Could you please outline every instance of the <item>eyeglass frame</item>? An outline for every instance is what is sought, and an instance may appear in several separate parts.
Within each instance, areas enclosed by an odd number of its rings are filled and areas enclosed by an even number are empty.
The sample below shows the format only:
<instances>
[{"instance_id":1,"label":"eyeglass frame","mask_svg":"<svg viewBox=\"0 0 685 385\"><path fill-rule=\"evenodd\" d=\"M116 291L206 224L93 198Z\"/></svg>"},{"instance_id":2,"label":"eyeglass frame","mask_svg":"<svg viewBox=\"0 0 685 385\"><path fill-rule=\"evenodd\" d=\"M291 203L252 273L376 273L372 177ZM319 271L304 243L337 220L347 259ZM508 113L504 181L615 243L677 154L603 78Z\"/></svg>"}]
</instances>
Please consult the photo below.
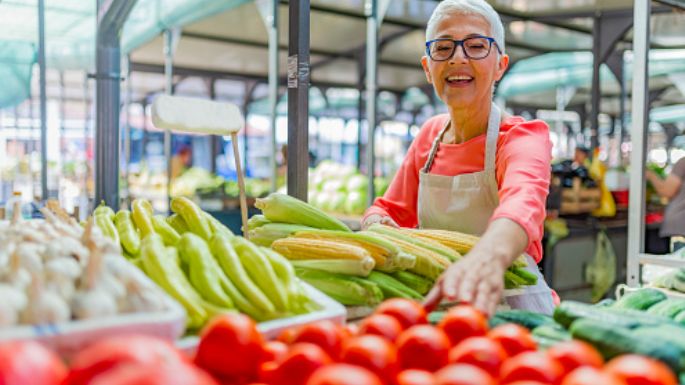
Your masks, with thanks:
<instances>
[{"instance_id":1,"label":"eyeglass frame","mask_svg":"<svg viewBox=\"0 0 685 385\"><path fill-rule=\"evenodd\" d=\"M501 56L502 51L494 38L486 36L478 35L473 36L460 40L453 39L447 38L439 38L428 41L425 43L426 49L426 54L431 60L436 61L446 61L451 59L454 55L458 47L461 46L463 52L465 57L471 60L480 60L484 59L489 56L493 45L494 44L498 52ZM471 40L472 39L486 39L489 43L488 53L484 56L480 58L474 58L469 55L466 51L464 44L465 41ZM434 59L430 53L430 44L440 41L450 41L455 44L452 52L447 58L442 60L438 60Z\"/></svg>"}]
</instances>

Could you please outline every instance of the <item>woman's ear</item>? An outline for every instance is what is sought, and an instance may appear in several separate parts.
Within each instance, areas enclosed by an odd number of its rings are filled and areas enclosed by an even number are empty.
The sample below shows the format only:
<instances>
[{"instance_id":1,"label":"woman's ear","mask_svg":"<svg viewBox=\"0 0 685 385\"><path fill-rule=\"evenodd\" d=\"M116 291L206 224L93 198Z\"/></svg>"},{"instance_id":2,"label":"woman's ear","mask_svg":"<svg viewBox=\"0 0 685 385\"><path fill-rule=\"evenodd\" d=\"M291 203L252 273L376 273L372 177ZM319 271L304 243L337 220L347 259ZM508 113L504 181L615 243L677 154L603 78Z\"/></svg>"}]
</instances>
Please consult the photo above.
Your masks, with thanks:
<instances>
[{"instance_id":1,"label":"woman's ear","mask_svg":"<svg viewBox=\"0 0 685 385\"><path fill-rule=\"evenodd\" d=\"M495 77L496 81L500 81L507 69L509 65L509 56L506 54L502 54L500 58L499 59L497 71Z\"/></svg>"},{"instance_id":2,"label":"woman's ear","mask_svg":"<svg viewBox=\"0 0 685 385\"><path fill-rule=\"evenodd\" d=\"M433 83L432 78L428 65L428 58L427 56L423 56L421 59L421 63L426 76L427 82L431 84Z\"/></svg>"}]
</instances>

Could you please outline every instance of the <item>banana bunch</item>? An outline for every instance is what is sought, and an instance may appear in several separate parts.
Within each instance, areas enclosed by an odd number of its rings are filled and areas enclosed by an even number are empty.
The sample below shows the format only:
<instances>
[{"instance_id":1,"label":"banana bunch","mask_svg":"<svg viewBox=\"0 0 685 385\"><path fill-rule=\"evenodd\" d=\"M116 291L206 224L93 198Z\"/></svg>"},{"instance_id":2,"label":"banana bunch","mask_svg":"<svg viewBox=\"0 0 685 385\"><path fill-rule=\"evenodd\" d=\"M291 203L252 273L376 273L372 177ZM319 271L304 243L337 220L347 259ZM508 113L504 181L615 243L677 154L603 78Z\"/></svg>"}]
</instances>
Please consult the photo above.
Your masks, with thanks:
<instances>
[{"instance_id":1,"label":"banana bunch","mask_svg":"<svg viewBox=\"0 0 685 385\"><path fill-rule=\"evenodd\" d=\"M103 233L120 244L126 256L186 309L188 316L188 329L198 330L212 317L218 314L237 311L248 315L258 321L262 321L311 312L316 309L316 304L306 296L291 264L282 256L273 250L256 245L242 237L236 236L226 227L187 198L179 197L172 200L171 207L174 214L166 218L160 215L154 215L150 203L145 200L134 200L130 211L122 210L115 214L109 207L102 205L94 211L95 222Z\"/></svg>"}]
</instances>

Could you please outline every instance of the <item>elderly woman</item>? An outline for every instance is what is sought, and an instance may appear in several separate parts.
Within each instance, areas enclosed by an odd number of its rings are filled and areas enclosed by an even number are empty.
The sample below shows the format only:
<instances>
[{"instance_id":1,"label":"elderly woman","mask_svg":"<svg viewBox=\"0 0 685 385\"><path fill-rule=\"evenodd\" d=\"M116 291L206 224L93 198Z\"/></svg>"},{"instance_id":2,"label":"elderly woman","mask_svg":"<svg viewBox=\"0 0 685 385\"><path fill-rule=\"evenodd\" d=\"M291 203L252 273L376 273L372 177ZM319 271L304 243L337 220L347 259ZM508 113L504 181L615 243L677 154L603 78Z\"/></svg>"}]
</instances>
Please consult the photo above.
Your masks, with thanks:
<instances>
[{"instance_id":1,"label":"elderly woman","mask_svg":"<svg viewBox=\"0 0 685 385\"><path fill-rule=\"evenodd\" d=\"M480 240L464 258L450 266L438 280L425 301L430 307L442 299L470 303L488 314L492 314L503 299L504 290L503 275L516 257L525 252L531 269L538 277L538 285L504 298L511 307L532 310L548 314L553 312L552 294L536 267L542 256L541 242L550 174L551 144L547 125L540 120L528 121L501 111L492 101L495 82L501 79L510 62L505 50L503 24L494 9L483 0L445 0L438 4L428 23L426 34L426 52L421 61L427 80L448 108L448 114L433 117L426 122L412 144L388 191L368 209L362 221L363 228L377 222L394 226L446 229L482 236Z\"/></svg>"}]
</instances>

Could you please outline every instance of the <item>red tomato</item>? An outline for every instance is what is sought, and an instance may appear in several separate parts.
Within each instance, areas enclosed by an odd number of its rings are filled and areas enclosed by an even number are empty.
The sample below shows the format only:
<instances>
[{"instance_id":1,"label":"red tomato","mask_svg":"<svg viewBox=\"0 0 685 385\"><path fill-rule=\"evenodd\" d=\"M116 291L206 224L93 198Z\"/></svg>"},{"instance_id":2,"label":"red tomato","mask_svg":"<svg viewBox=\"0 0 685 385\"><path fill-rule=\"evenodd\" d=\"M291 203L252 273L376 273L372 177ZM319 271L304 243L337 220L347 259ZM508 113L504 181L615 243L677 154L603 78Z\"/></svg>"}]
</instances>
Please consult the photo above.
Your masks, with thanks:
<instances>
[{"instance_id":1,"label":"red tomato","mask_svg":"<svg viewBox=\"0 0 685 385\"><path fill-rule=\"evenodd\" d=\"M469 337L480 336L484 336L488 330L488 325L486 317L480 312L474 308L468 305L461 305L453 307L449 310L441 321L438 326L446 333L450 340L452 346L456 346L461 341Z\"/></svg>"},{"instance_id":2,"label":"red tomato","mask_svg":"<svg viewBox=\"0 0 685 385\"><path fill-rule=\"evenodd\" d=\"M359 325L354 323L347 323L344 328L345 336L349 338L349 337L353 337L359 335Z\"/></svg>"},{"instance_id":3,"label":"red tomato","mask_svg":"<svg viewBox=\"0 0 685 385\"><path fill-rule=\"evenodd\" d=\"M508 384L515 381L528 380L537 381L550 384L559 384L563 377L564 373L563 367L551 357L542 352L532 351L525 352L507 360L502 366L500 373L500 380L502 384Z\"/></svg>"},{"instance_id":4,"label":"red tomato","mask_svg":"<svg viewBox=\"0 0 685 385\"><path fill-rule=\"evenodd\" d=\"M562 385L627 385L623 380L612 374L599 368L588 366L581 366L565 376L561 384Z\"/></svg>"},{"instance_id":5,"label":"red tomato","mask_svg":"<svg viewBox=\"0 0 685 385\"><path fill-rule=\"evenodd\" d=\"M264 355L264 340L254 321L245 315L239 314L226 314L213 318L202 331L194 362L200 367L220 377L243 378L252 378L256 376Z\"/></svg>"},{"instance_id":6,"label":"red tomato","mask_svg":"<svg viewBox=\"0 0 685 385\"><path fill-rule=\"evenodd\" d=\"M604 361L602 357L593 346L585 342L577 340L572 340L559 343L547 350L547 354L558 361L563 367L566 374L570 373L577 368L583 366L589 366L599 368L603 367Z\"/></svg>"},{"instance_id":7,"label":"red tomato","mask_svg":"<svg viewBox=\"0 0 685 385\"><path fill-rule=\"evenodd\" d=\"M153 364L141 365L122 365L110 371L101 374L94 379L89 385L219 385L209 374L194 366L189 364L161 365Z\"/></svg>"},{"instance_id":8,"label":"red tomato","mask_svg":"<svg viewBox=\"0 0 685 385\"><path fill-rule=\"evenodd\" d=\"M449 351L448 361L451 363L458 363L469 364L481 368L497 379L499 375L501 364L507 359L507 354L500 344L486 337L471 337L463 341Z\"/></svg>"},{"instance_id":9,"label":"red tomato","mask_svg":"<svg viewBox=\"0 0 685 385\"><path fill-rule=\"evenodd\" d=\"M188 363L188 359L172 345L162 339L141 335L112 337L99 341L80 351L71 362L71 368L66 381L69 385L85 385L90 383L94 378L100 374L120 366L132 364L151 365L169 364L171 365Z\"/></svg>"},{"instance_id":10,"label":"red tomato","mask_svg":"<svg viewBox=\"0 0 685 385\"><path fill-rule=\"evenodd\" d=\"M40 385L60 385L67 375L67 368L57 355L39 343L34 341L11 341L0 344L0 384L7 385L21 385L25 384Z\"/></svg>"},{"instance_id":11,"label":"red tomato","mask_svg":"<svg viewBox=\"0 0 685 385\"><path fill-rule=\"evenodd\" d=\"M400 366L404 369L422 369L430 371L434 371L444 366L447 362L449 347L449 340L445 334L441 329L428 325L418 325L410 328L403 332L398 338L397 343Z\"/></svg>"},{"instance_id":12,"label":"red tomato","mask_svg":"<svg viewBox=\"0 0 685 385\"><path fill-rule=\"evenodd\" d=\"M288 346L284 343L280 341L267 341L264 346L264 353L262 361L280 361L286 354L288 350Z\"/></svg>"},{"instance_id":13,"label":"red tomato","mask_svg":"<svg viewBox=\"0 0 685 385\"><path fill-rule=\"evenodd\" d=\"M312 374L321 367L331 364L332 360L329 356L322 348L317 345L309 343L296 343L291 348L287 354L280 363L275 371L271 385L304 385Z\"/></svg>"},{"instance_id":14,"label":"red tomato","mask_svg":"<svg viewBox=\"0 0 685 385\"><path fill-rule=\"evenodd\" d=\"M514 382L506 385L549 385L547 384L535 381L518 381ZM595 384L598 385L600 384ZM604 385L603 383L602 385Z\"/></svg>"},{"instance_id":15,"label":"red tomato","mask_svg":"<svg viewBox=\"0 0 685 385\"><path fill-rule=\"evenodd\" d=\"M329 366L323 367L314 372L305 385L383 385L380 379L372 372L361 367L345 364L334 364Z\"/></svg>"},{"instance_id":16,"label":"red tomato","mask_svg":"<svg viewBox=\"0 0 685 385\"><path fill-rule=\"evenodd\" d=\"M627 385L676 385L678 382L675 376L668 366L661 362L650 358L636 355L623 355L612 360L606 365L605 370L609 373L613 374L625 381Z\"/></svg>"},{"instance_id":17,"label":"red tomato","mask_svg":"<svg viewBox=\"0 0 685 385\"><path fill-rule=\"evenodd\" d=\"M405 330L406 329L415 325L428 323L425 309L417 302L412 300L400 298L394 298L385 301L379 305L374 314L387 314L397 319Z\"/></svg>"},{"instance_id":18,"label":"red tomato","mask_svg":"<svg viewBox=\"0 0 685 385\"><path fill-rule=\"evenodd\" d=\"M372 334L381 336L392 342L394 342L402 331L402 324L393 316L386 314L375 314L364 319L361 323L359 329L359 334Z\"/></svg>"},{"instance_id":19,"label":"red tomato","mask_svg":"<svg viewBox=\"0 0 685 385\"><path fill-rule=\"evenodd\" d=\"M315 344L321 347L332 359L337 360L339 357L343 341L345 338L345 333L342 327L330 321L321 321L306 325L299 329L293 343L306 342Z\"/></svg>"},{"instance_id":20,"label":"red tomato","mask_svg":"<svg viewBox=\"0 0 685 385\"><path fill-rule=\"evenodd\" d=\"M278 335L277 340L286 344L287 345L293 343L299 329L294 327L290 327L292 328L285 329Z\"/></svg>"},{"instance_id":21,"label":"red tomato","mask_svg":"<svg viewBox=\"0 0 685 385\"><path fill-rule=\"evenodd\" d=\"M263 362L260 366L258 374L258 379L266 383L273 383L276 379L277 372L279 365L279 363L275 361L266 361L268 362Z\"/></svg>"},{"instance_id":22,"label":"red tomato","mask_svg":"<svg viewBox=\"0 0 685 385\"><path fill-rule=\"evenodd\" d=\"M495 379L490 374L479 368L471 365L463 364L453 364L445 367L436 372L435 375L436 385L496 385Z\"/></svg>"},{"instance_id":23,"label":"red tomato","mask_svg":"<svg viewBox=\"0 0 685 385\"><path fill-rule=\"evenodd\" d=\"M517 324L505 324L496 327L488 332L487 337L499 343L507 353L510 358L522 352L533 350L537 349L537 344L527 329Z\"/></svg>"},{"instance_id":24,"label":"red tomato","mask_svg":"<svg viewBox=\"0 0 685 385\"><path fill-rule=\"evenodd\" d=\"M402 371L397 375L396 380L396 385L435 385L435 380L432 373L427 371L416 369L408 369Z\"/></svg>"},{"instance_id":25,"label":"red tomato","mask_svg":"<svg viewBox=\"0 0 685 385\"><path fill-rule=\"evenodd\" d=\"M393 344L380 336L370 335L365 335L350 339L344 344L341 358L341 362L359 366L368 369L379 376L385 382L390 383L395 377L399 368L397 350Z\"/></svg>"}]
</instances>

